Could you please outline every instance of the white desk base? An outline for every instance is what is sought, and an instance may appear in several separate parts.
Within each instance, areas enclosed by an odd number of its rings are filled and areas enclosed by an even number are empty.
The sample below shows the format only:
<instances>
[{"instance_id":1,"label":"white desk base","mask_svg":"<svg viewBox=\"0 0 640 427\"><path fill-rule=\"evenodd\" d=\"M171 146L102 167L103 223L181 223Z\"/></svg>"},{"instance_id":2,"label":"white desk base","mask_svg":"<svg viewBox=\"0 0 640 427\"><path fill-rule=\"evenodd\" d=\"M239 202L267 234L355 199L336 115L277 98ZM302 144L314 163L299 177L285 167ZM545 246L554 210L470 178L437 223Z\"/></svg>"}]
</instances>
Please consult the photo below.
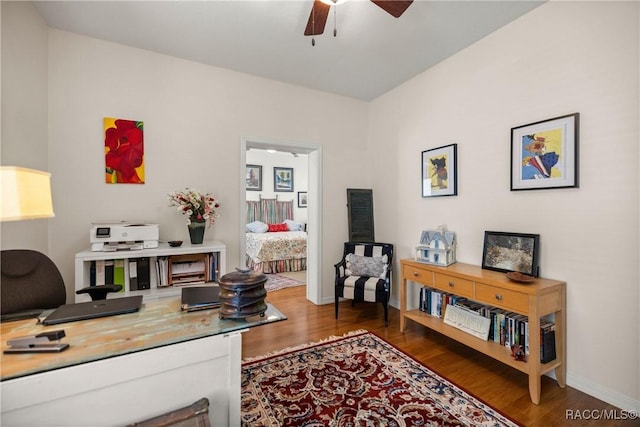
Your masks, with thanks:
<instances>
[{"instance_id":1,"label":"white desk base","mask_svg":"<svg viewBox=\"0 0 640 427\"><path fill-rule=\"evenodd\" d=\"M212 426L240 426L240 410L241 330L230 333L207 337L109 358L4 381L0 385L2 400L0 424L4 427L65 426L69 427L108 426L122 426L137 421L141 421L191 404L205 396L210 402L209 415Z\"/></svg>"}]
</instances>

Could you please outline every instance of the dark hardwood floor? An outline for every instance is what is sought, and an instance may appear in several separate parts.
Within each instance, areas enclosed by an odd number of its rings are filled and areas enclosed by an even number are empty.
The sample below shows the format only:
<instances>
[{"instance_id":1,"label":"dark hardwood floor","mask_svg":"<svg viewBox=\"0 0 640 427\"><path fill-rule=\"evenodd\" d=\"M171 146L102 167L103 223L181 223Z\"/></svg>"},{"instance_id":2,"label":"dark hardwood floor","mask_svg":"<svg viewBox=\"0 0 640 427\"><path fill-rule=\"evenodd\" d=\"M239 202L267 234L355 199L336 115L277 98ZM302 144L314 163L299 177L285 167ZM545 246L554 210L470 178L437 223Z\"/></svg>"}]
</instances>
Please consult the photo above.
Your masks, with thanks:
<instances>
[{"instance_id":1,"label":"dark hardwood floor","mask_svg":"<svg viewBox=\"0 0 640 427\"><path fill-rule=\"evenodd\" d=\"M614 415L621 416L621 410L570 387L560 388L553 379L543 376L541 400L539 405L532 404L529 397L528 380L526 375L409 320L404 333L399 332L399 311L391 307L389 313L389 327L384 327L383 310L380 304L358 303L352 308L349 300L342 301L339 308L339 319L334 319L334 304L317 306L306 300L304 285L268 293L267 300L289 318L284 321L253 328L243 335L243 358L257 356L285 348L323 339L332 335L340 335L351 330L364 329L374 333L412 356L423 364L525 426L590 426L639 425L637 420L618 421L602 420L604 416ZM566 414L577 414L597 419L571 419Z\"/></svg>"}]
</instances>

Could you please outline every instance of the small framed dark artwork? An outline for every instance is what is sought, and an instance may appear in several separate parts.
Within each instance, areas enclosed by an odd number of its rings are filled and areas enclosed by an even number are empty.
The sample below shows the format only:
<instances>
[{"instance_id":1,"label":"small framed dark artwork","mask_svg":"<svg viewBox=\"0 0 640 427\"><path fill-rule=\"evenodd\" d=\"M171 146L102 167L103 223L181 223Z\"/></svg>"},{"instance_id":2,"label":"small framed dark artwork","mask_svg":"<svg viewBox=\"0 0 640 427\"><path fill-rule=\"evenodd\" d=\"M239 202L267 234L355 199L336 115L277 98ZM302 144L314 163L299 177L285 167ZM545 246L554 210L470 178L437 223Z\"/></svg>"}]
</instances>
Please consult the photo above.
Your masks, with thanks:
<instances>
[{"instance_id":1,"label":"small framed dark artwork","mask_svg":"<svg viewBox=\"0 0 640 427\"><path fill-rule=\"evenodd\" d=\"M308 205L308 199L307 192L299 192L297 193L298 197L298 208L306 208Z\"/></svg>"},{"instance_id":2,"label":"small framed dark artwork","mask_svg":"<svg viewBox=\"0 0 640 427\"><path fill-rule=\"evenodd\" d=\"M579 112L568 115L511 128L511 191L524 190L566 188L578 187L578 156Z\"/></svg>"},{"instance_id":3,"label":"small framed dark artwork","mask_svg":"<svg viewBox=\"0 0 640 427\"><path fill-rule=\"evenodd\" d=\"M274 167L274 192L293 192L294 187L294 183L293 168L283 167Z\"/></svg>"},{"instance_id":4,"label":"small framed dark artwork","mask_svg":"<svg viewBox=\"0 0 640 427\"><path fill-rule=\"evenodd\" d=\"M423 151L421 160L422 178L422 197L431 197L457 195L457 144L448 145Z\"/></svg>"},{"instance_id":5,"label":"small framed dark artwork","mask_svg":"<svg viewBox=\"0 0 640 427\"><path fill-rule=\"evenodd\" d=\"M246 164L246 191L262 191L262 165L254 165Z\"/></svg>"},{"instance_id":6,"label":"small framed dark artwork","mask_svg":"<svg viewBox=\"0 0 640 427\"><path fill-rule=\"evenodd\" d=\"M538 277L539 273L539 247L540 235L490 231L485 231L482 261L482 268L492 270L503 272L519 272L534 277Z\"/></svg>"}]
</instances>

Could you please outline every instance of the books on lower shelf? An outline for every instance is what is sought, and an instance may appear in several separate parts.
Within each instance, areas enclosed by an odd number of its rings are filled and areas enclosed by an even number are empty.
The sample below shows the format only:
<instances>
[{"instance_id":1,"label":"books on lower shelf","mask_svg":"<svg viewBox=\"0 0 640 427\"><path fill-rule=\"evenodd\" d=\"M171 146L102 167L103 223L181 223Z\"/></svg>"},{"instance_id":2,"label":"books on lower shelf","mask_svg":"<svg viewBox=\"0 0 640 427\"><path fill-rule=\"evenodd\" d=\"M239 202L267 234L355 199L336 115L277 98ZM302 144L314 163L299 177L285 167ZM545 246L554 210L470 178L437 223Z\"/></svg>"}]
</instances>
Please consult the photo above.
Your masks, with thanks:
<instances>
[{"instance_id":1,"label":"books on lower shelf","mask_svg":"<svg viewBox=\"0 0 640 427\"><path fill-rule=\"evenodd\" d=\"M220 256L218 252L209 253L147 257L112 259L107 259L91 261L89 269L89 286L96 286L110 284L119 284L123 286L121 292L147 290L152 288L152 274L155 281L155 286L159 288L173 286L177 286L218 281Z\"/></svg>"},{"instance_id":2,"label":"books on lower shelf","mask_svg":"<svg viewBox=\"0 0 640 427\"><path fill-rule=\"evenodd\" d=\"M521 345L528 356L530 351L530 335L528 318L523 315L475 302L468 299L427 287L421 287L419 298L419 310L436 317L443 318L444 323L468 333L480 339L492 341L509 348L515 345ZM540 324L540 359L543 364L556 359L555 338L555 323L549 319L543 318Z\"/></svg>"},{"instance_id":3,"label":"books on lower shelf","mask_svg":"<svg viewBox=\"0 0 640 427\"><path fill-rule=\"evenodd\" d=\"M89 286L98 286L108 284L117 284L122 285L121 291L124 292L125 278L125 259L107 259L103 260L91 261L89 280Z\"/></svg>"}]
</instances>

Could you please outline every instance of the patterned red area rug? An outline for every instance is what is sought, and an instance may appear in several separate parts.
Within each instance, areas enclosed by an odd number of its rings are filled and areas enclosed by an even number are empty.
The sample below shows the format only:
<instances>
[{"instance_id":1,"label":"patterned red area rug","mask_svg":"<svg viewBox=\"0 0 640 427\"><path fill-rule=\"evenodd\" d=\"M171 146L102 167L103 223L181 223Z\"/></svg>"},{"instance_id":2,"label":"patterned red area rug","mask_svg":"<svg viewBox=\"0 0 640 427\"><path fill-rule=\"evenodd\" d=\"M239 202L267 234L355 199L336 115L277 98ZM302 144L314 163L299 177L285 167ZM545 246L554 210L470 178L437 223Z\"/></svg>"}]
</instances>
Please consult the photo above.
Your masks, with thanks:
<instances>
[{"instance_id":1,"label":"patterned red area rug","mask_svg":"<svg viewBox=\"0 0 640 427\"><path fill-rule=\"evenodd\" d=\"M267 281L264 286L267 292L272 291L278 290L291 287L301 286L305 284L305 283L288 277L276 274L266 274L267 278Z\"/></svg>"},{"instance_id":2,"label":"patterned red area rug","mask_svg":"<svg viewBox=\"0 0 640 427\"><path fill-rule=\"evenodd\" d=\"M243 361L242 370L242 426L426 426L514 426L518 425L483 402L441 377L382 339L364 330L351 332L341 337L332 337L323 341Z\"/></svg>"}]
</instances>

